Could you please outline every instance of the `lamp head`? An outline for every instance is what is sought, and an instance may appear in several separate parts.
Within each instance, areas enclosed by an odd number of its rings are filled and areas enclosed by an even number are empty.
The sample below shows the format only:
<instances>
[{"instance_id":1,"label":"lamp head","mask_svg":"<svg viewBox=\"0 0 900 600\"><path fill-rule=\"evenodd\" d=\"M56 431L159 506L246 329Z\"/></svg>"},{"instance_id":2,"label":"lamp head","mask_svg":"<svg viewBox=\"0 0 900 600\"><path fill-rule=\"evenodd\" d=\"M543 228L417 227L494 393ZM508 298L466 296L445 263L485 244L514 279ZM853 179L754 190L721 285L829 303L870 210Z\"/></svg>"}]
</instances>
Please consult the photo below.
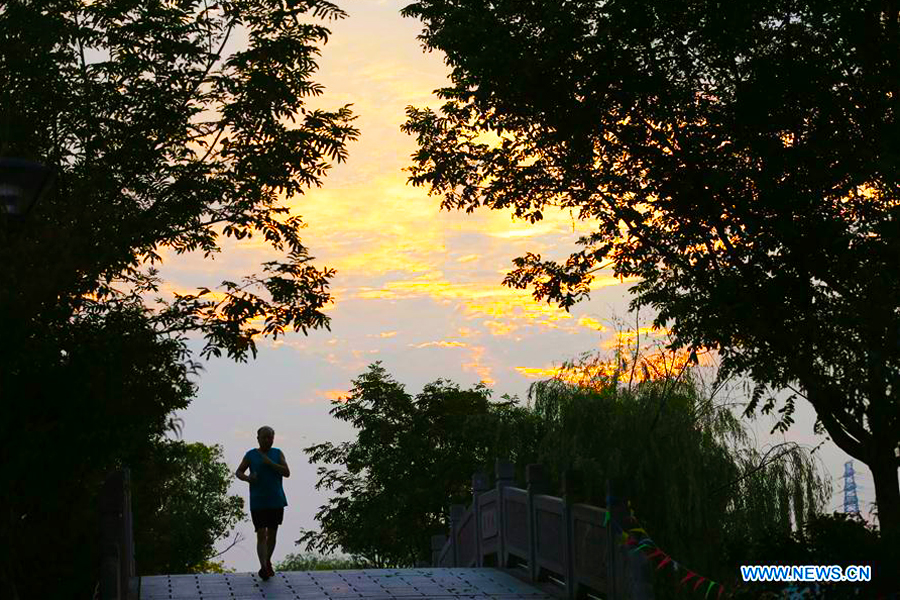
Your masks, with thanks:
<instances>
[{"instance_id":1,"label":"lamp head","mask_svg":"<svg viewBox=\"0 0 900 600\"><path fill-rule=\"evenodd\" d=\"M26 215L34 204L40 200L52 184L54 176L51 169L39 163L18 158L12 158L0 157L0 210L17 217Z\"/></svg>"}]
</instances>

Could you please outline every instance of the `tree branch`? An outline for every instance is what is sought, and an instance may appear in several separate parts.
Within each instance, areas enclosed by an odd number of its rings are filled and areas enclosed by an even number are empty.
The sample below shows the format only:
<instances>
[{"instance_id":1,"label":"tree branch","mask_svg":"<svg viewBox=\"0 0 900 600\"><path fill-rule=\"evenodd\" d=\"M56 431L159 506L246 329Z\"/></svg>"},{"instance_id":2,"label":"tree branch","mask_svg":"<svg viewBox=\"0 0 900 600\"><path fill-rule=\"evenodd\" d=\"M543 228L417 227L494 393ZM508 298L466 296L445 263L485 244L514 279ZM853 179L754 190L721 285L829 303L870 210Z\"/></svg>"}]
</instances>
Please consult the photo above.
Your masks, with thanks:
<instances>
[{"instance_id":1,"label":"tree branch","mask_svg":"<svg viewBox=\"0 0 900 600\"><path fill-rule=\"evenodd\" d=\"M725 490L758 472L770 464L780 459L794 450L799 446L794 442L784 442L771 447L763 457L759 465L735 480L708 493L708 496L713 496L717 494L721 491ZM790 445L791 448L781 453L777 456L768 461L765 460L768 455L777 448Z\"/></svg>"},{"instance_id":2,"label":"tree branch","mask_svg":"<svg viewBox=\"0 0 900 600\"><path fill-rule=\"evenodd\" d=\"M226 548L222 551L210 557L210 560L218 557L222 555L233 547L242 540L240 532L237 532L235 536L234 541Z\"/></svg>"}]
</instances>

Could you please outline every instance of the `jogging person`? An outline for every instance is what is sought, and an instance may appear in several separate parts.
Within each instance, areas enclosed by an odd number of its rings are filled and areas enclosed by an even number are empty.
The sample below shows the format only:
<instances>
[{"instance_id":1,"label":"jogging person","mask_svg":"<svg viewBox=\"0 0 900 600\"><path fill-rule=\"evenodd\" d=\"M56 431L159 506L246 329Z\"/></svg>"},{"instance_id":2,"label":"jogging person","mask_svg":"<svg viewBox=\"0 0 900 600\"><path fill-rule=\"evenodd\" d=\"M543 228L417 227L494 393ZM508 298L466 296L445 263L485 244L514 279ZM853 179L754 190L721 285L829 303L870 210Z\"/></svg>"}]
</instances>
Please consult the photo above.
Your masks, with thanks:
<instances>
[{"instance_id":1,"label":"jogging person","mask_svg":"<svg viewBox=\"0 0 900 600\"><path fill-rule=\"evenodd\" d=\"M287 502L282 485L282 478L291 476L282 450L273 447L274 437L274 429L268 426L262 426L258 431L257 436L259 447L247 451L235 473L237 478L250 483L250 508L251 516L257 536L257 552L261 567L258 574L264 581L275 575L271 560L275 545L278 526L282 524L284 508ZM249 466L250 472L249 476L244 473Z\"/></svg>"}]
</instances>

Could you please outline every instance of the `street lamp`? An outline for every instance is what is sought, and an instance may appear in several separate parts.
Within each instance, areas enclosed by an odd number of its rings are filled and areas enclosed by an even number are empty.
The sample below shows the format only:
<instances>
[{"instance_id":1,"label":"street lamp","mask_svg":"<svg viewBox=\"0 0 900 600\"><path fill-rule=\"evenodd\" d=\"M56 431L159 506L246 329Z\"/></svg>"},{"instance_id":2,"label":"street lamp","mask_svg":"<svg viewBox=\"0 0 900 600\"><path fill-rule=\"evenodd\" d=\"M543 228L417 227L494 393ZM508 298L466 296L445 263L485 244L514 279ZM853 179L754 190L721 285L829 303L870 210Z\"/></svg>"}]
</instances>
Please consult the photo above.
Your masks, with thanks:
<instances>
[{"instance_id":1,"label":"street lamp","mask_svg":"<svg viewBox=\"0 0 900 600\"><path fill-rule=\"evenodd\" d=\"M51 169L39 163L18 158L0 158L0 211L18 217L26 215L34 204L40 200L52 184L54 177Z\"/></svg>"}]
</instances>

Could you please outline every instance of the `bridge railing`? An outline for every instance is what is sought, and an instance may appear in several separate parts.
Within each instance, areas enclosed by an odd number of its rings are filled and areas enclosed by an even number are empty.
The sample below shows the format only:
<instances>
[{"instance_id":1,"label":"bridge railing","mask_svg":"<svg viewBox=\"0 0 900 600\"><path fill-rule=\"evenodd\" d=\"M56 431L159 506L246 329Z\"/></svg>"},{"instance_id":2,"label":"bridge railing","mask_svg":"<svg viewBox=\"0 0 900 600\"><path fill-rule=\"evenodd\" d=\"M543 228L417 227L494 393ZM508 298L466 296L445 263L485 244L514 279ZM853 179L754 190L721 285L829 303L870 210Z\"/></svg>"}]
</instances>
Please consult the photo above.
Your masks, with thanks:
<instances>
[{"instance_id":1,"label":"bridge railing","mask_svg":"<svg viewBox=\"0 0 900 600\"><path fill-rule=\"evenodd\" d=\"M514 487L514 464L498 459L495 466L496 486L490 489L485 473L475 473L472 478L473 501L470 506L452 505L450 513L450 536L439 535L432 538L432 559L434 567L475 567L524 568L524 573L531 582L554 580L563 585L568 600L577 600L592 590L611 600L653 600L649 561L641 553L635 554L625 551L616 541L617 532L612 523L624 523L627 509L607 482L611 507L605 508L571 502L574 472L563 473L564 496L557 497L543 493L545 482L541 465L528 465L526 471L527 489Z\"/></svg>"}]
</instances>

